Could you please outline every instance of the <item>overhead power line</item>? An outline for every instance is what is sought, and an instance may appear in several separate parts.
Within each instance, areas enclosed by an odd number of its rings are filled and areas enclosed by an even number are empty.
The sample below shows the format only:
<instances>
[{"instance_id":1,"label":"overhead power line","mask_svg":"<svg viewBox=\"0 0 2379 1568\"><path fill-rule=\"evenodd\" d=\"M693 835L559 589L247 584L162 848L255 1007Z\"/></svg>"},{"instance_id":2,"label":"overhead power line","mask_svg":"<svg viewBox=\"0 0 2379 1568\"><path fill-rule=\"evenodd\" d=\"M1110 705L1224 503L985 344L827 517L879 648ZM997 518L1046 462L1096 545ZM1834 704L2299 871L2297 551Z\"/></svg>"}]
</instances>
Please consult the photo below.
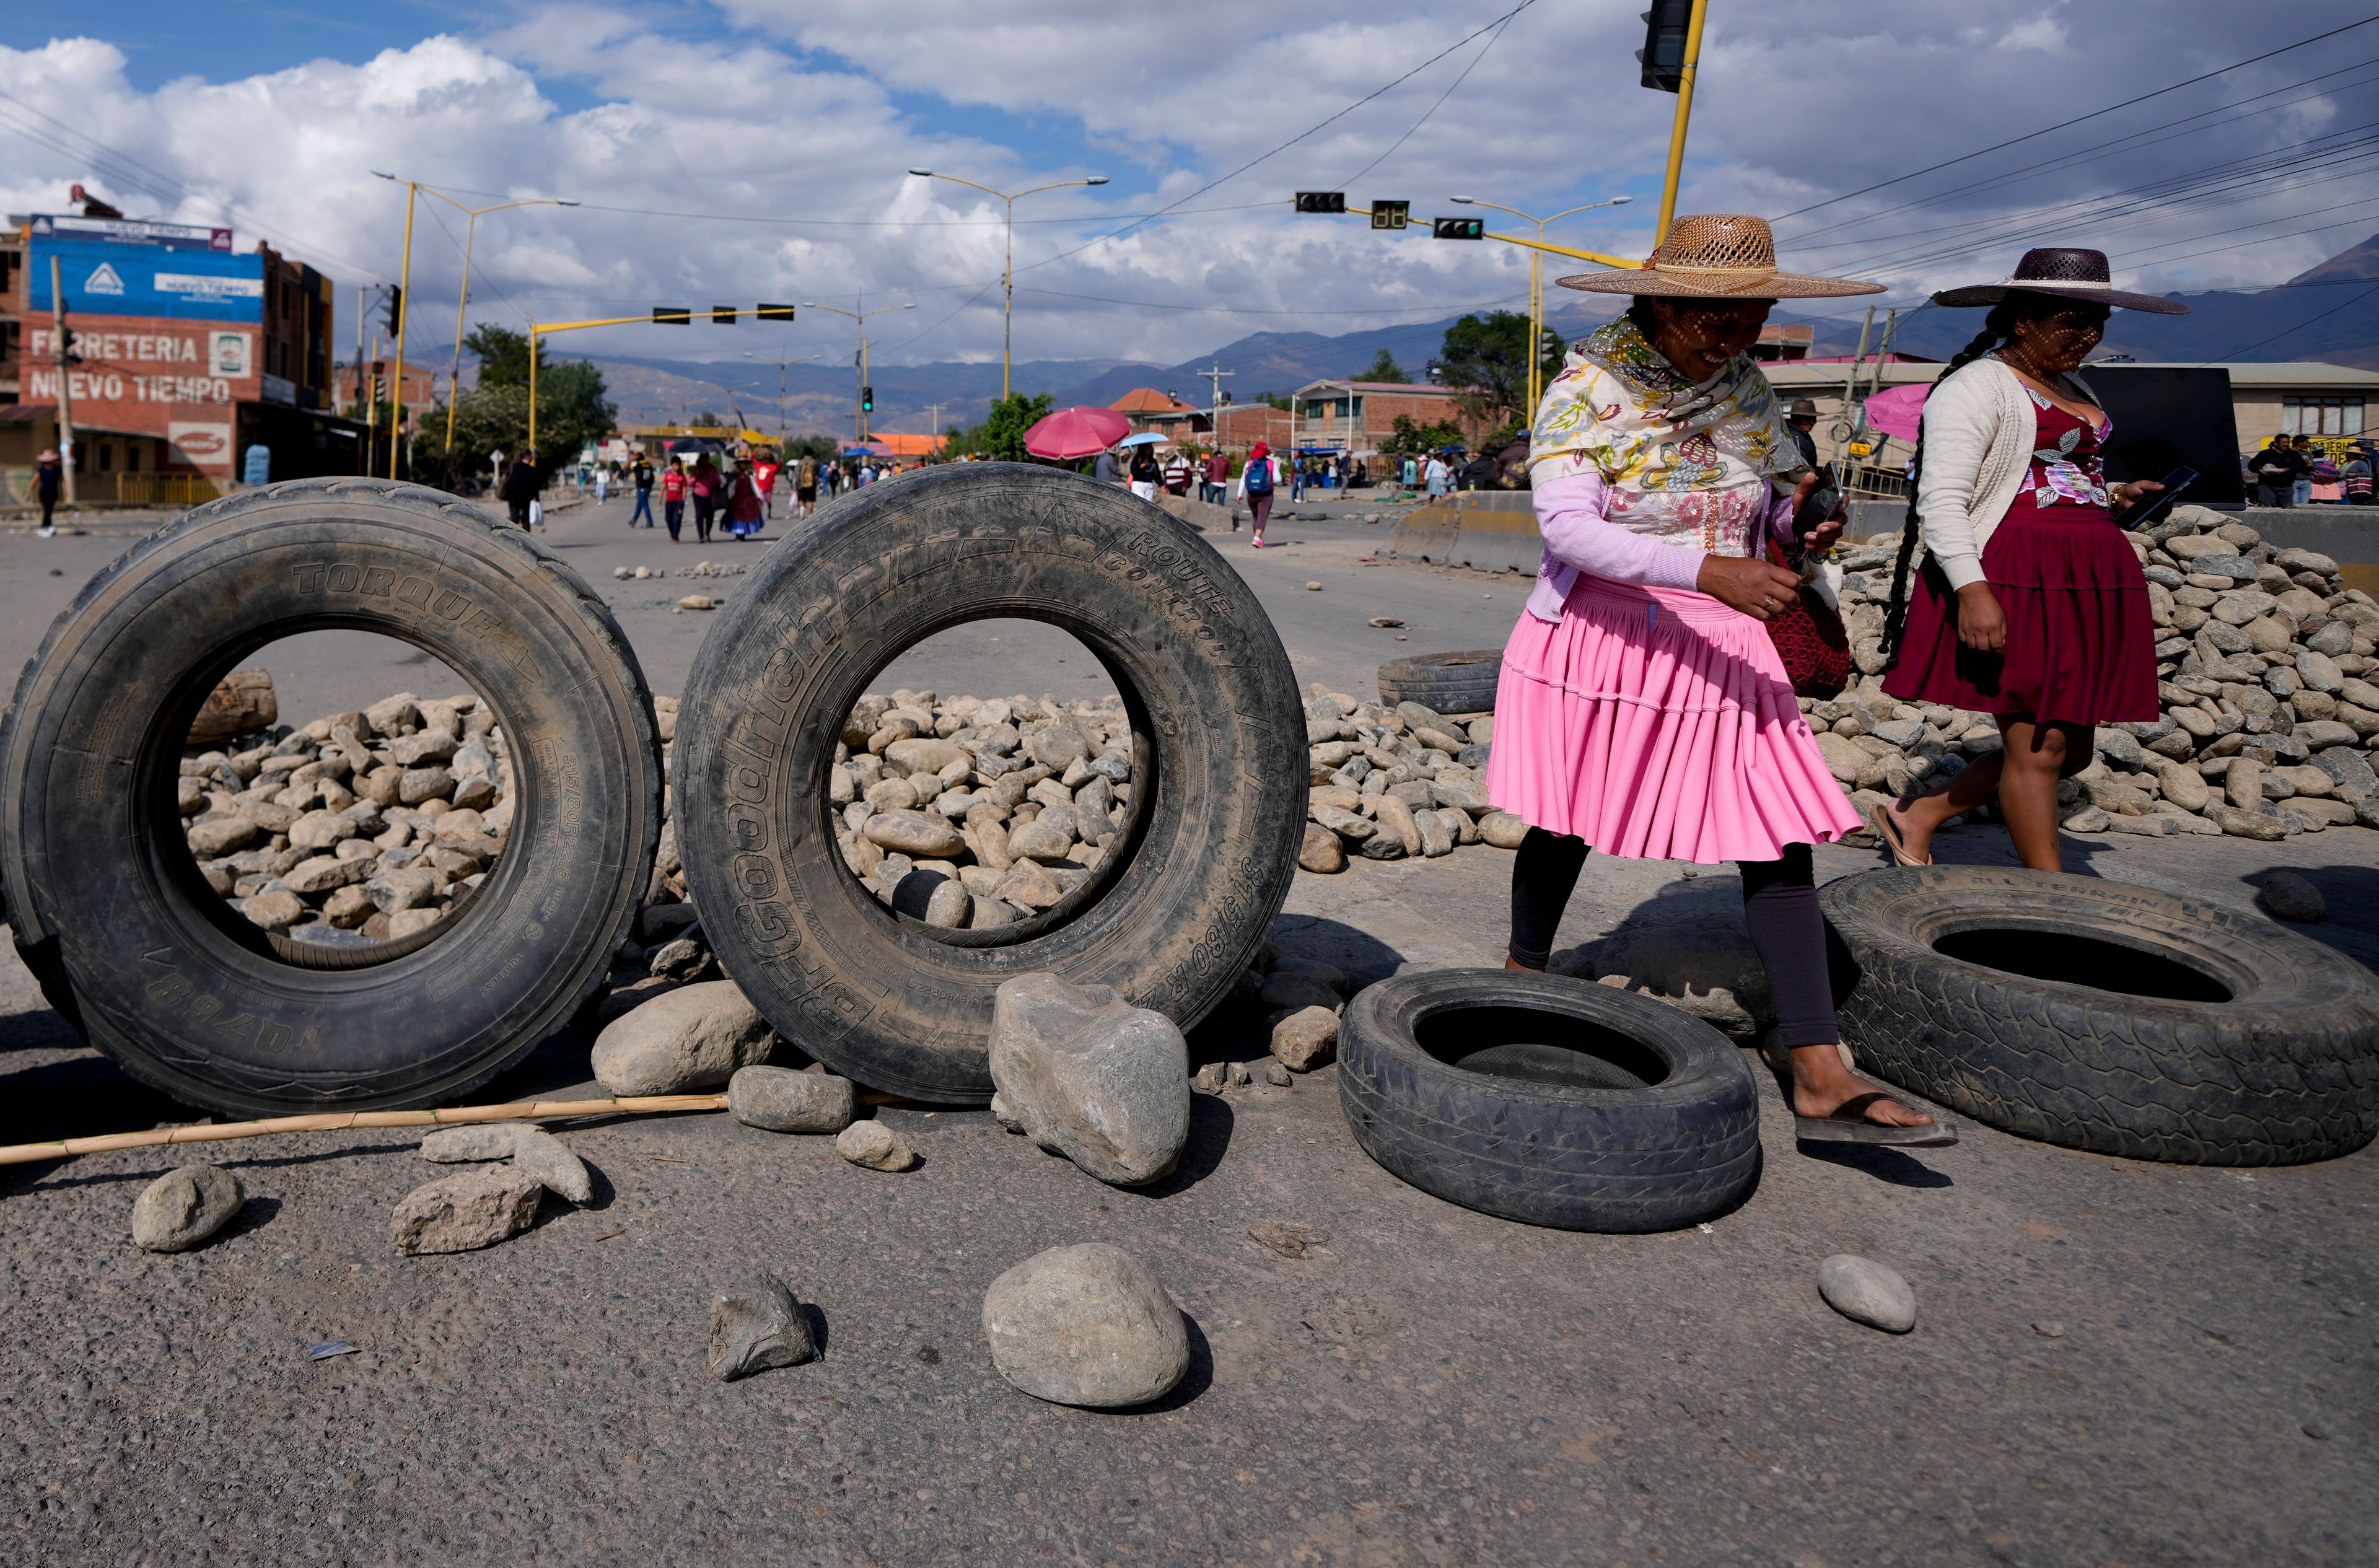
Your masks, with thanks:
<instances>
[{"instance_id":1,"label":"overhead power line","mask_svg":"<svg viewBox=\"0 0 2379 1568\"><path fill-rule=\"evenodd\" d=\"M1816 202L1781 215L1777 223L1987 155L2227 74L2379 21L2378 13L2283 47L2153 90L1962 155Z\"/></svg>"}]
</instances>

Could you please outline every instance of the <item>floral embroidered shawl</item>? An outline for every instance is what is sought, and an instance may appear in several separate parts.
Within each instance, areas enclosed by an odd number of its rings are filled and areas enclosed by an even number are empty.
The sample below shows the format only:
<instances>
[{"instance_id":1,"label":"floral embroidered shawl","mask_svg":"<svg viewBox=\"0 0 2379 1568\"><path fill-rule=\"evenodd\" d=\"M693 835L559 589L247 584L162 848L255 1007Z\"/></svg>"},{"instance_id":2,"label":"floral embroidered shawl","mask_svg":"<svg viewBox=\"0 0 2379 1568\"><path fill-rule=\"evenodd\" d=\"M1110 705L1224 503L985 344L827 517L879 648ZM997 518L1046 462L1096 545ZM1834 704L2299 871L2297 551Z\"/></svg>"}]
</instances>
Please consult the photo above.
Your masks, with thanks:
<instances>
[{"instance_id":1,"label":"floral embroidered shawl","mask_svg":"<svg viewBox=\"0 0 2379 1568\"><path fill-rule=\"evenodd\" d=\"M1736 556L1750 554L1751 536L1771 496L1768 480L1795 476L1805 465L1784 418L1784 408L1753 359L1740 355L1706 382L1692 384L1656 350L1625 315L1576 341L1542 401L1532 435L1530 470L1534 486L1593 471L1611 492L1606 519L1682 548Z\"/></svg>"}]
</instances>

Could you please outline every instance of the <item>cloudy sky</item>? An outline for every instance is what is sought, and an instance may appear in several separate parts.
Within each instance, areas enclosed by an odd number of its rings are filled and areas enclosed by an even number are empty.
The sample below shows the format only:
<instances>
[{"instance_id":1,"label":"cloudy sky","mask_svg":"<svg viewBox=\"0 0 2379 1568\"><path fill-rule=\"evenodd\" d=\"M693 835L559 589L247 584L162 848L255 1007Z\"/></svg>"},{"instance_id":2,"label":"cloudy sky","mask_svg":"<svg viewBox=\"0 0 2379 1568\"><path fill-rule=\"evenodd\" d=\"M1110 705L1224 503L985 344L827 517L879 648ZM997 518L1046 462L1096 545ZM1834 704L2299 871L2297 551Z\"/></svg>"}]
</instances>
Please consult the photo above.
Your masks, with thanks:
<instances>
[{"instance_id":1,"label":"cloudy sky","mask_svg":"<svg viewBox=\"0 0 2379 1568\"><path fill-rule=\"evenodd\" d=\"M83 0L73 8L16 11L0 36L0 197L8 211L58 211L78 180L137 214L235 224L339 280L343 325L355 282L396 275L405 198L378 170L436 185L469 205L549 195L581 206L514 209L479 223L473 319L550 320L762 299L913 307L870 327L887 362L998 357L1000 205L967 187L906 175L925 166L1008 189L1102 175L1105 187L1049 190L1017 204L1016 357L1177 360L1253 330L1348 332L1522 299L1528 263L1517 247L1378 236L1356 220L1293 216L1297 187L1407 199L1423 220L1463 193L1541 213L1624 195L1634 204L1564 220L1552 237L1591 250L1648 250L1674 98L1637 86L1642 1L1374 0L1359 7L1214 0L1197 6L928 0L684 0L672 4L400 0L338 7L284 0ZM2379 228L2379 19L2355 29L2361 7L2283 0L1713 0L1680 211L1751 211L1778 219L1785 265L1890 281L1895 298L2002 273L2025 243L2054 239L2107 248L2121 280L2156 290L2267 286ZM849 352L847 322L809 312L794 326L577 333L574 350L683 356ZM421 340L448 343L465 219L429 202L417 218L413 273Z\"/></svg>"}]
</instances>

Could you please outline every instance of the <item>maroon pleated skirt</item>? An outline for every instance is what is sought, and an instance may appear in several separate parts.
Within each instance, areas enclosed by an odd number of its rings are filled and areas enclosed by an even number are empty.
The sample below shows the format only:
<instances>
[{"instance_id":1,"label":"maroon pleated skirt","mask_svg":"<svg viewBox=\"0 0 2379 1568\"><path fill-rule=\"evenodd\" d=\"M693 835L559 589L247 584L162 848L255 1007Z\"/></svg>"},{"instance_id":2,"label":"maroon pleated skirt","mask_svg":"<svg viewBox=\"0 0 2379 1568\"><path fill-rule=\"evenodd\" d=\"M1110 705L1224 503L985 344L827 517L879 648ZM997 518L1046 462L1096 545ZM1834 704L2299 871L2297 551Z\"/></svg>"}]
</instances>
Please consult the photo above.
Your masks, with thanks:
<instances>
[{"instance_id":1,"label":"maroon pleated skirt","mask_svg":"<svg viewBox=\"0 0 2379 1568\"><path fill-rule=\"evenodd\" d=\"M2021 498L1993 533L1980 562L2007 621L2007 642L1998 654L1977 653L1958 640L1955 594L1938 569L1920 573L1911 601L1898 661L1882 686L1898 699L2070 724L2155 721L2159 714L2153 612L2143 571L2122 531L2101 508L2069 505L2036 508L2028 495Z\"/></svg>"}]
</instances>

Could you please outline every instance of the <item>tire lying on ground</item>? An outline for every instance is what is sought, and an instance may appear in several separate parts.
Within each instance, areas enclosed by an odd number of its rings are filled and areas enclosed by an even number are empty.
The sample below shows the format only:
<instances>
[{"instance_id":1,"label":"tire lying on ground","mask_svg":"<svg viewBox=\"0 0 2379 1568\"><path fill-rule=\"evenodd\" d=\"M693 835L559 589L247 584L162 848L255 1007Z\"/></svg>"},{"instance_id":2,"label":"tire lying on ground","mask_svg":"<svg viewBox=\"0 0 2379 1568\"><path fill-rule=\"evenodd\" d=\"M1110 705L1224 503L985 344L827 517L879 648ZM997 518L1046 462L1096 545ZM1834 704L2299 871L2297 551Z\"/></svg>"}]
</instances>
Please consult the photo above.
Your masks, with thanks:
<instances>
[{"instance_id":1,"label":"tire lying on ground","mask_svg":"<svg viewBox=\"0 0 2379 1568\"><path fill-rule=\"evenodd\" d=\"M1761 1164L1755 1083L1736 1047L1707 1025L1665 1003L1584 981L1501 970L1469 969L1406 973L1360 992L1341 1021L1337 1067L1342 1109L1363 1150L1394 1175L1434 1195L1491 1214L1539 1225L1615 1233L1671 1230L1704 1220L1738 1203L1756 1183Z\"/></svg>"},{"instance_id":2,"label":"tire lying on ground","mask_svg":"<svg viewBox=\"0 0 2379 1568\"><path fill-rule=\"evenodd\" d=\"M1294 880L1306 806L1304 725L1293 672L1277 635L1251 592L1193 528L1110 486L1031 465L984 464L936 467L845 497L768 552L707 631L682 702L673 781L676 829L692 896L724 968L782 1035L847 1076L879 1089L943 1104L984 1104L993 1091L985 1051L996 987L1012 975L1047 970L1076 984L1103 983L1187 1028L1206 1013L1248 966ZM829 821L828 778L845 716L893 657L939 630L985 618L1035 619L1068 632L1096 654L1124 699L1133 738L1131 814L1093 872L1055 908L1006 927L950 931L891 911L863 889L841 858Z\"/></svg>"},{"instance_id":3,"label":"tire lying on ground","mask_svg":"<svg viewBox=\"0 0 2379 1568\"><path fill-rule=\"evenodd\" d=\"M1856 960L1857 980L1839 1009L1843 1033L1864 1068L1988 1125L2020 1136L2113 1155L2193 1164L2278 1164L2336 1157L2363 1147L2379 1128L2379 978L2336 951L2260 918L2203 901L2087 877L1980 866L1872 871L1829 884L1820 902Z\"/></svg>"},{"instance_id":4,"label":"tire lying on ground","mask_svg":"<svg viewBox=\"0 0 2379 1568\"><path fill-rule=\"evenodd\" d=\"M635 914L658 837L660 763L649 697L640 669L605 607L567 567L520 532L441 492L393 482L320 478L275 485L210 503L142 541L91 581L49 631L0 723L0 877L18 948L55 1007L136 1078L190 1104L235 1114L417 1106L450 1099L491 1077L571 1018L598 983ZM212 893L187 848L175 798L185 737L216 681L260 646L288 634L345 626L412 643L462 674L490 707L510 742L518 800L501 854L467 907L432 932L375 948L322 948L266 935Z\"/></svg>"},{"instance_id":5,"label":"tire lying on ground","mask_svg":"<svg viewBox=\"0 0 2379 1568\"><path fill-rule=\"evenodd\" d=\"M1418 656L1382 664L1377 676L1382 702L1390 707L1402 701L1413 701L1443 715L1490 712L1493 709L1500 675L1501 649L1485 649Z\"/></svg>"}]
</instances>

